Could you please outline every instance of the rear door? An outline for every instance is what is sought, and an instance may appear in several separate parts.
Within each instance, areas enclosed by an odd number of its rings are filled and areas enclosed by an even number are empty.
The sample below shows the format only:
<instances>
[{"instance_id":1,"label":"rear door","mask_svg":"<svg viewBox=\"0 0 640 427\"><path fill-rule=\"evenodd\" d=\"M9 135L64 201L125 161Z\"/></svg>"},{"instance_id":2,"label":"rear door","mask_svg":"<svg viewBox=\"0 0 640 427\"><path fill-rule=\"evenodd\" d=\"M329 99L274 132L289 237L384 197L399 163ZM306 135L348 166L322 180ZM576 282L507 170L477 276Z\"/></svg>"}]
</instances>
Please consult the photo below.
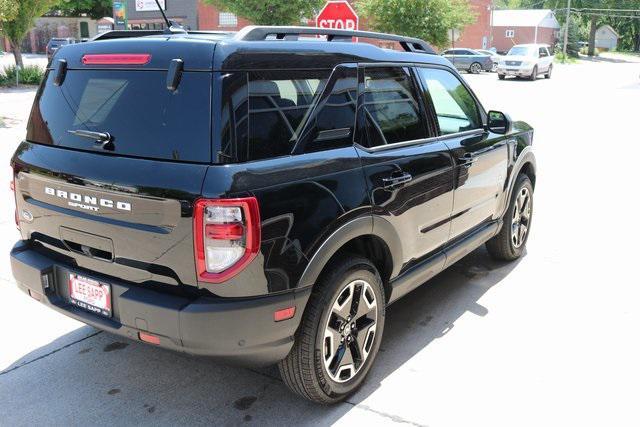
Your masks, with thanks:
<instances>
[{"instance_id":1,"label":"rear door","mask_svg":"<svg viewBox=\"0 0 640 427\"><path fill-rule=\"evenodd\" d=\"M28 126L27 139L18 149L13 160L17 172L16 192L21 220L22 237L60 253L74 268L91 270L136 283L157 283L170 285L195 284L191 210L194 199L198 197L211 157L211 72L184 70L178 90L167 90L167 70L114 65L110 67L69 67L61 81L56 79L56 70L50 70L36 97ZM109 135L109 141L97 141L95 135L87 132Z\"/></svg>"},{"instance_id":2,"label":"rear door","mask_svg":"<svg viewBox=\"0 0 640 427\"><path fill-rule=\"evenodd\" d=\"M433 138L436 134L432 123L425 122L424 107L410 69L402 66L393 67L373 65L361 66L360 77L357 144L370 194L374 215L386 219L396 230L401 240L403 266L430 253L446 243L450 230L449 220L453 201L453 166L447 145Z\"/></svg>"},{"instance_id":3,"label":"rear door","mask_svg":"<svg viewBox=\"0 0 640 427\"><path fill-rule=\"evenodd\" d=\"M553 59L552 58L549 53L549 52L546 47L542 46L543 47L539 47L538 52L540 66L540 70L538 71L548 71Z\"/></svg>"},{"instance_id":4,"label":"rear door","mask_svg":"<svg viewBox=\"0 0 640 427\"><path fill-rule=\"evenodd\" d=\"M428 102L437 120L440 139L451 151L455 165L454 173L455 177L454 201L452 214L450 239L454 240L484 223L493 219L496 213L500 195L503 189L506 178L508 150L506 143L506 136L491 133L484 130L484 113L480 105L468 87L452 72L443 68L418 67L417 70L421 83L426 90Z\"/></svg>"}]
</instances>

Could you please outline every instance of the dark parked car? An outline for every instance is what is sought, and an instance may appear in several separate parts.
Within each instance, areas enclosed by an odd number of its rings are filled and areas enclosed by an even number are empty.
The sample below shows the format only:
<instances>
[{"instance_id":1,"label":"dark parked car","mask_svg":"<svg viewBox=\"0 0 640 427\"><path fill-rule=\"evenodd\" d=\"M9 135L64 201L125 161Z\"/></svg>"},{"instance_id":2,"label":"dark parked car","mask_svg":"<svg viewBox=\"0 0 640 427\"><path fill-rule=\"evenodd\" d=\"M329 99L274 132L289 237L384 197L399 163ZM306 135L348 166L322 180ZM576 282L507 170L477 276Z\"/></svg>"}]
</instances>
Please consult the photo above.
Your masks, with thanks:
<instances>
[{"instance_id":1,"label":"dark parked car","mask_svg":"<svg viewBox=\"0 0 640 427\"><path fill-rule=\"evenodd\" d=\"M441 53L446 58L454 65L456 69L469 72L470 73L477 74L483 71L493 71L493 63L492 56L487 54L481 53L471 49L459 48L454 49L448 49Z\"/></svg>"},{"instance_id":2,"label":"dark parked car","mask_svg":"<svg viewBox=\"0 0 640 427\"><path fill-rule=\"evenodd\" d=\"M46 306L100 329L151 345L247 366L278 364L283 380L295 393L317 402L330 403L344 399L362 383L378 352L385 325L385 308L483 244L497 259L514 260L522 255L530 232L536 171L531 127L496 111L487 112L453 66L421 40L383 34L302 27L247 27L235 35L178 32L108 33L91 42L67 46L56 55L37 94L27 127L27 134L12 158L16 221L22 238L11 251L11 268L20 289ZM351 41L353 36L400 42L402 52ZM329 36L327 41L300 39L315 34Z\"/></svg>"},{"instance_id":3,"label":"dark parked car","mask_svg":"<svg viewBox=\"0 0 640 427\"><path fill-rule=\"evenodd\" d=\"M46 47L46 53L48 61L50 61L57 50L62 46L75 43L75 40L72 38L53 38L49 40L49 41Z\"/></svg>"}]
</instances>

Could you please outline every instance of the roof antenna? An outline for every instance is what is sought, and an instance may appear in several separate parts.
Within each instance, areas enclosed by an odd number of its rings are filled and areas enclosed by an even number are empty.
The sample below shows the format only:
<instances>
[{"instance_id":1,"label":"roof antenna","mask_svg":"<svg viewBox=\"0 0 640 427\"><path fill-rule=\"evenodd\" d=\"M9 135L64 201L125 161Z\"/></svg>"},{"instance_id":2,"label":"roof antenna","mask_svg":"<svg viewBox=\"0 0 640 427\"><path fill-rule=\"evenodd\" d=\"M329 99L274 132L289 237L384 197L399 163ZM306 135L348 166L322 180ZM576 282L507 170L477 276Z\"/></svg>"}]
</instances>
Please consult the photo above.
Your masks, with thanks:
<instances>
[{"instance_id":1,"label":"roof antenna","mask_svg":"<svg viewBox=\"0 0 640 427\"><path fill-rule=\"evenodd\" d=\"M175 23L168 19L164 11L159 2L159 0L155 0L155 2L165 22L166 22L167 28L164 32L170 34L177 33L186 33L186 30L181 26Z\"/></svg>"}]
</instances>

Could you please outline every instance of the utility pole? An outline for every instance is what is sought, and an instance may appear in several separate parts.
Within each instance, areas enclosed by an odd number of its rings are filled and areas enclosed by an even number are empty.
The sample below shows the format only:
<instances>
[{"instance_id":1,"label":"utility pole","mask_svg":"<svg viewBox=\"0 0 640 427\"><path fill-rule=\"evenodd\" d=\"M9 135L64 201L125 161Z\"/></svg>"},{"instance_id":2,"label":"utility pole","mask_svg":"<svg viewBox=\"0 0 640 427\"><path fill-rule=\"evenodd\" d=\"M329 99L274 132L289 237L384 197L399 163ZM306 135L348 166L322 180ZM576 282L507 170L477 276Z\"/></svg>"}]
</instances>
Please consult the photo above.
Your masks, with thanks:
<instances>
[{"instance_id":1,"label":"utility pole","mask_svg":"<svg viewBox=\"0 0 640 427\"><path fill-rule=\"evenodd\" d=\"M570 12L571 0L567 0L566 18L565 27L564 37L563 50L563 55L566 60L567 51L568 37L568 36L570 21Z\"/></svg>"}]
</instances>

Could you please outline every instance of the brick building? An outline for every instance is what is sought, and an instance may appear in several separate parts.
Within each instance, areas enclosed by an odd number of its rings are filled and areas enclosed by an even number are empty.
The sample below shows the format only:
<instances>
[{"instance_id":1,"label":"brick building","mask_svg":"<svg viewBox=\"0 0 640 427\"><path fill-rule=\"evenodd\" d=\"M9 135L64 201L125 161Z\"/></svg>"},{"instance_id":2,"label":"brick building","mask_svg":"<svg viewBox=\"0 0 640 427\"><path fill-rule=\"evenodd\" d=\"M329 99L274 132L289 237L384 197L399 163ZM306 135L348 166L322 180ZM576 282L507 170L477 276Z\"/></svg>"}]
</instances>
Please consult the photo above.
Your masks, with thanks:
<instances>
[{"instance_id":1,"label":"brick building","mask_svg":"<svg viewBox=\"0 0 640 427\"><path fill-rule=\"evenodd\" d=\"M540 43L554 46L559 37L560 25L551 10L545 9L536 9L532 10L495 10L493 13L493 46L500 52L506 52L513 46L517 44Z\"/></svg>"},{"instance_id":2,"label":"brick building","mask_svg":"<svg viewBox=\"0 0 640 427\"><path fill-rule=\"evenodd\" d=\"M487 49L491 47L491 14L492 0L469 0L469 3L476 16L476 22L468 26L459 35L454 33L454 39L451 47L460 47L476 49Z\"/></svg>"}]
</instances>

